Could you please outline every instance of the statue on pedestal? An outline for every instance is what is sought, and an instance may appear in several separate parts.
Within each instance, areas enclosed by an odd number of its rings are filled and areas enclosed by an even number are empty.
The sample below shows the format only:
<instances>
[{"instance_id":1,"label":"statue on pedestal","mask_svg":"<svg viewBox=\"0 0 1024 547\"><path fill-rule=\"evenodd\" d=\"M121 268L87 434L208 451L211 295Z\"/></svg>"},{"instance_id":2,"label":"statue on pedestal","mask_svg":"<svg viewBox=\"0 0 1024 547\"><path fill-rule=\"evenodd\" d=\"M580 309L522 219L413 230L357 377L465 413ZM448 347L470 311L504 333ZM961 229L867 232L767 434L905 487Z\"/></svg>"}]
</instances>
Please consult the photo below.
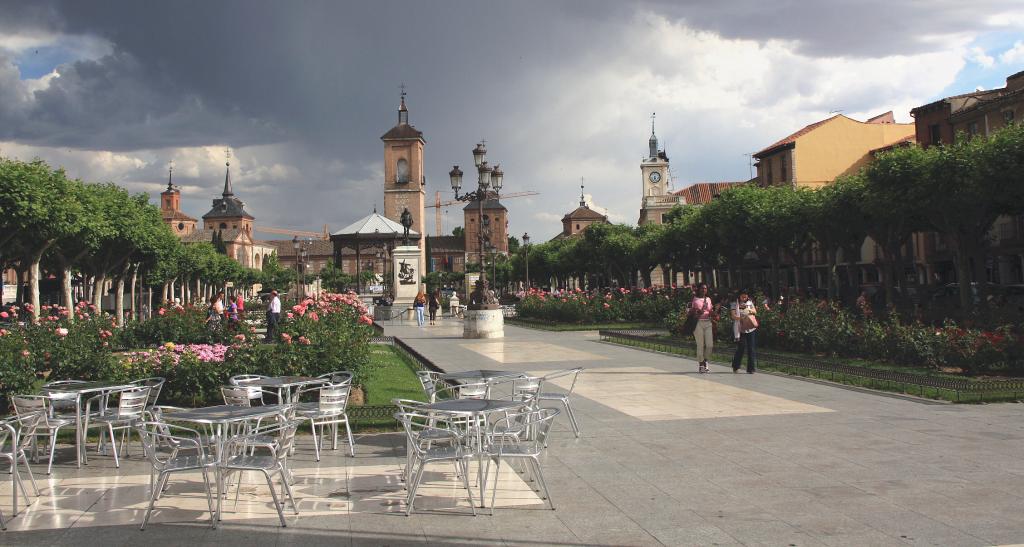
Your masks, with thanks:
<instances>
[{"instance_id":1,"label":"statue on pedestal","mask_svg":"<svg viewBox=\"0 0 1024 547\"><path fill-rule=\"evenodd\" d=\"M410 246L409 239L410 230L413 224L413 219L411 214L408 209L409 208L404 208L402 213L400 217L400 224L404 227L403 240L403 246Z\"/></svg>"}]
</instances>

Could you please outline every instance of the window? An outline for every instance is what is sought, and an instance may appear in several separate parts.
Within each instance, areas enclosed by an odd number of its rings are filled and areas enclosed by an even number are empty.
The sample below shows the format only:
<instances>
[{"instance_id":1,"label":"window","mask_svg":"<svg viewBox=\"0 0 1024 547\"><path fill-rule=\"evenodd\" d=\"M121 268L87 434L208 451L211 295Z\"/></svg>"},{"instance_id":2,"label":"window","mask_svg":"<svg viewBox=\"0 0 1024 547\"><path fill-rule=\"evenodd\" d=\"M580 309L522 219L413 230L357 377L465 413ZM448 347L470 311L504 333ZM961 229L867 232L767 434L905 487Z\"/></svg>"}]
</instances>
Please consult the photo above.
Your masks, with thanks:
<instances>
[{"instance_id":1,"label":"window","mask_svg":"<svg viewBox=\"0 0 1024 547\"><path fill-rule=\"evenodd\" d=\"M576 230L579 230L580 228L580 224L576 224Z\"/></svg>"},{"instance_id":2,"label":"window","mask_svg":"<svg viewBox=\"0 0 1024 547\"><path fill-rule=\"evenodd\" d=\"M780 172L781 170L780 178L780 182L784 182L788 181L787 164L786 158L785 154L780 157Z\"/></svg>"},{"instance_id":3,"label":"window","mask_svg":"<svg viewBox=\"0 0 1024 547\"><path fill-rule=\"evenodd\" d=\"M939 124L931 124L929 127L929 144L941 144L941 133Z\"/></svg>"},{"instance_id":4,"label":"window","mask_svg":"<svg viewBox=\"0 0 1024 547\"><path fill-rule=\"evenodd\" d=\"M410 179L409 166L408 162L405 158L401 158L397 161L396 170L396 182L401 183L408 183Z\"/></svg>"},{"instance_id":5,"label":"window","mask_svg":"<svg viewBox=\"0 0 1024 547\"><path fill-rule=\"evenodd\" d=\"M1007 125L1014 123L1014 110L1007 110L1002 113L1004 122Z\"/></svg>"},{"instance_id":6,"label":"window","mask_svg":"<svg viewBox=\"0 0 1024 547\"><path fill-rule=\"evenodd\" d=\"M184 230L185 226L184 223L180 222L179 222L177 226L178 230L180 231Z\"/></svg>"},{"instance_id":7,"label":"window","mask_svg":"<svg viewBox=\"0 0 1024 547\"><path fill-rule=\"evenodd\" d=\"M774 182L773 177L773 173L771 168L772 166L772 162L769 158L766 162L767 182L768 185L772 185Z\"/></svg>"},{"instance_id":8,"label":"window","mask_svg":"<svg viewBox=\"0 0 1024 547\"><path fill-rule=\"evenodd\" d=\"M976 122L970 122L968 125L967 129L968 135L972 137L977 135L978 133L978 123Z\"/></svg>"},{"instance_id":9,"label":"window","mask_svg":"<svg viewBox=\"0 0 1024 547\"><path fill-rule=\"evenodd\" d=\"M237 229L237 225L232 225L232 229Z\"/></svg>"},{"instance_id":10,"label":"window","mask_svg":"<svg viewBox=\"0 0 1024 547\"><path fill-rule=\"evenodd\" d=\"M220 229L227 229L227 224L225 223L220 223Z\"/></svg>"}]
</instances>

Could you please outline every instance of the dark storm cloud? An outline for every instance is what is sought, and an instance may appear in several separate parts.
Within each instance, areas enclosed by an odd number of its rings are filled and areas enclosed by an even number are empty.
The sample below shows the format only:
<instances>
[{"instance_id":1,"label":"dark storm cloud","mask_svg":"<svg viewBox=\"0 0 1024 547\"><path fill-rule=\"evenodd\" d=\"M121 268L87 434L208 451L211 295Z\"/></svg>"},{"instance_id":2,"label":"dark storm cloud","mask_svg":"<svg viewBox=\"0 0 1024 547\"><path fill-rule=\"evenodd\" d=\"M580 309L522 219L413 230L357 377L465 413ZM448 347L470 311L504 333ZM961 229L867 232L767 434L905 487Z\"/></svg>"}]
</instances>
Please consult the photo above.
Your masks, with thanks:
<instances>
[{"instance_id":1,"label":"dark storm cloud","mask_svg":"<svg viewBox=\"0 0 1024 547\"><path fill-rule=\"evenodd\" d=\"M999 28L997 16L1020 7L1020 0L846 0L830 1L808 0L782 0L767 2L744 0L689 1L653 0L648 4L666 15L683 20L696 27L714 31L725 37L760 40L798 40L800 53L813 56L881 56L920 53L935 48L934 37L960 33L968 33Z\"/></svg>"},{"instance_id":2,"label":"dark storm cloud","mask_svg":"<svg viewBox=\"0 0 1024 547\"><path fill-rule=\"evenodd\" d=\"M635 221L639 202L636 163L646 146L647 116L659 101L659 134L668 144L680 181L746 177L749 168L742 155L833 108L874 109L894 92L882 82L822 92L818 84L832 75L800 63L756 74L734 56L720 68L688 57L686 47L701 48L700 39L678 42L687 28L757 41L750 54L772 39L796 42L801 55L863 57L929 51L926 37L986 28L985 19L1011 3L810 2L538 2L364 2L310 1L291 3L250 0L143 2L133 0L0 2L0 33L33 33L91 37L110 45L101 55L71 57L45 85L19 81L16 53L0 49L0 140L38 146L118 152L117 165L145 164L122 172L120 183L154 192L166 178L165 163L180 148L233 146L239 156L236 188L262 223L318 229L325 222L336 228L366 214L381 197L381 135L394 123L400 82L408 84L411 121L426 134L428 198L445 189L451 163L469 164L472 145L486 137L493 157L505 167L507 191L541 190L543 197L509 203L516 233L554 234L560 218L578 199L580 176L587 176L587 191L622 220ZM190 188L184 203L192 216L204 214L223 181L223 162L207 157L199 174L176 173L176 180ZM745 89L734 102L722 102L729 89L700 92L678 91L715 69L751 75L751 82L726 82ZM756 127L762 113L778 109L786 101L781 127ZM645 45L644 26L667 35ZM686 25L666 28L649 11ZM535 213L557 219L535 229ZM65 156L86 171L89 163L76 156ZM788 62L786 54L766 58Z\"/></svg>"}]
</instances>

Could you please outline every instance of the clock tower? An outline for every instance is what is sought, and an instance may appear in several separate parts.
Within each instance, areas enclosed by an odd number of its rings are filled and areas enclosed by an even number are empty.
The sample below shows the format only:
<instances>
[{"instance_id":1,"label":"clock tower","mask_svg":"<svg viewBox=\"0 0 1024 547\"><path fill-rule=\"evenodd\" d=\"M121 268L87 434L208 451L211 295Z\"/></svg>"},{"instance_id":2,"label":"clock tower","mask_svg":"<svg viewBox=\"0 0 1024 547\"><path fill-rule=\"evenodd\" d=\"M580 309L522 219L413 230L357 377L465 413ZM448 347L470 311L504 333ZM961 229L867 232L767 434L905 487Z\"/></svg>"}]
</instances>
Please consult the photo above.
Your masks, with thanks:
<instances>
[{"instance_id":1,"label":"clock tower","mask_svg":"<svg viewBox=\"0 0 1024 547\"><path fill-rule=\"evenodd\" d=\"M670 179L669 166L669 159L664 150L658 150L658 141L654 129L654 117L652 113L651 128L651 133L648 143L648 153L646 158L641 161L642 187L643 191L639 221L641 225L651 223L662 224L662 215L672 209L675 205L686 203L683 198L670 192L668 187Z\"/></svg>"}]
</instances>

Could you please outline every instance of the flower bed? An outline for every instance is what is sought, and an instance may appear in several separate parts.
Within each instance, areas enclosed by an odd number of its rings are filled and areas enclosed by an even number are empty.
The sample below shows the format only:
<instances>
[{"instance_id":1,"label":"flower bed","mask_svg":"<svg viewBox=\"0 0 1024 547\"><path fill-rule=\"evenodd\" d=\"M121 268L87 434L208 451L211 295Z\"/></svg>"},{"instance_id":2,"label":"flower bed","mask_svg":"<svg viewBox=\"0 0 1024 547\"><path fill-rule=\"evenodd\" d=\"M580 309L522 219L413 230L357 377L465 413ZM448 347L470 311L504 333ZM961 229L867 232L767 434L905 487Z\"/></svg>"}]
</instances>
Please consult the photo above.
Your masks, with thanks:
<instances>
[{"instance_id":1,"label":"flower bed","mask_svg":"<svg viewBox=\"0 0 1024 547\"><path fill-rule=\"evenodd\" d=\"M517 316L523 319L579 324L619 323L623 322L650 323L660 322L690 301L692 294L689 288L644 289L632 289L620 288L600 293L578 290L553 293L531 289L516 306Z\"/></svg>"},{"instance_id":2,"label":"flower bed","mask_svg":"<svg viewBox=\"0 0 1024 547\"><path fill-rule=\"evenodd\" d=\"M950 323L938 328L918 323L902 323L896 315L882 318L861 318L837 305L821 302L792 303L784 309L759 310L760 327L757 346L797 352L881 361L897 365L938 369L968 374L1024 375L1024 341L1018 326L1007 326L992 330L966 329ZM716 335L717 340L732 340L732 321L728 317L728 311L723 309ZM668 322L669 329L678 336L684 313L679 310Z\"/></svg>"},{"instance_id":3,"label":"flower bed","mask_svg":"<svg viewBox=\"0 0 1024 547\"><path fill-rule=\"evenodd\" d=\"M165 313L155 326L143 327L144 323L123 328L114 327L111 316L96 313L85 304L75 309L75 321L69 321L69 311L55 306L40 323L11 327L0 332L0 396L31 392L41 378L127 381L156 376L166 379L160 403L192 406L220 402L220 387L236 374L291 375L316 375L339 370L350 370L358 378L367 371L372 324L365 307L353 294L325 294L316 300L310 298L297 305L280 323L278 343L266 344L252 332L224 332L213 344L162 338L168 336L208 331L204 315L185 311ZM146 332L151 348L129 351L116 351L124 340L135 341L139 332Z\"/></svg>"}]
</instances>

